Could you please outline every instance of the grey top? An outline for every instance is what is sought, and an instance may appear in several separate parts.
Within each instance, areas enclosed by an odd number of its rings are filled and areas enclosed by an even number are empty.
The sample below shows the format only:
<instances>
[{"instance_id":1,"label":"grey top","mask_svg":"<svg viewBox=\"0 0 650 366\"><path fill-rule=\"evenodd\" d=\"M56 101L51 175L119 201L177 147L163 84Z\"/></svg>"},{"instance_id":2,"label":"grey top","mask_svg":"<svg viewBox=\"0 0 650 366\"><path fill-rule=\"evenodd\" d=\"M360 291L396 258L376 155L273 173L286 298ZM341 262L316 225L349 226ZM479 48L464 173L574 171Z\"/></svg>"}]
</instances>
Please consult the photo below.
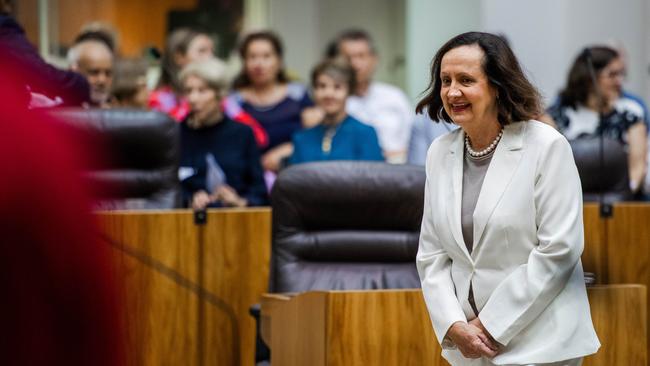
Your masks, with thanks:
<instances>
[{"instance_id":1,"label":"grey top","mask_svg":"<svg viewBox=\"0 0 650 366\"><path fill-rule=\"evenodd\" d=\"M464 241L470 255L473 249L473 215L484 179L492 157L494 153L494 149L492 152L485 156L478 158L473 157L465 151L464 157L463 168L462 194L461 223Z\"/></svg>"},{"instance_id":2,"label":"grey top","mask_svg":"<svg viewBox=\"0 0 650 366\"><path fill-rule=\"evenodd\" d=\"M470 255L473 249L473 215L485 176L495 150L482 157L478 158L473 157L465 151L463 166L462 197L461 218L461 222L463 237L464 241ZM473 291L473 286L470 284L468 300L476 316L478 316L479 312L475 303Z\"/></svg>"}]
</instances>

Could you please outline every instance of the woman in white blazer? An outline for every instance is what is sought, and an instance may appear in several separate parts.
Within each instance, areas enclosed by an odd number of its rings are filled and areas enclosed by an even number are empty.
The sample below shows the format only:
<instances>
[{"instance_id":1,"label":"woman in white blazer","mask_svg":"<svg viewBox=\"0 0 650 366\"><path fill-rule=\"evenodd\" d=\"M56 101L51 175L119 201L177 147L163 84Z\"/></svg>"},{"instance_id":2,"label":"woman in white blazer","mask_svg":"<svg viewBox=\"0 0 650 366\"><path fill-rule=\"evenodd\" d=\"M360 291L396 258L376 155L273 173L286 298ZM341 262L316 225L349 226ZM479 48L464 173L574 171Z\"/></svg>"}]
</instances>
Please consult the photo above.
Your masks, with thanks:
<instances>
[{"instance_id":1,"label":"woman in white blazer","mask_svg":"<svg viewBox=\"0 0 650 366\"><path fill-rule=\"evenodd\" d=\"M426 165L427 178L423 219L417 261L424 296L435 333L443 348L443 356L453 365L581 365L582 357L596 352L600 345L592 324L580 258L583 248L582 196L579 178L568 141L552 128L533 119L542 113L539 93L526 78L509 46L499 37L488 33L470 32L454 37L437 52L432 64L432 79L427 94L418 105L418 113L426 108L432 120L452 122L462 127L435 140L429 148Z\"/></svg>"}]
</instances>

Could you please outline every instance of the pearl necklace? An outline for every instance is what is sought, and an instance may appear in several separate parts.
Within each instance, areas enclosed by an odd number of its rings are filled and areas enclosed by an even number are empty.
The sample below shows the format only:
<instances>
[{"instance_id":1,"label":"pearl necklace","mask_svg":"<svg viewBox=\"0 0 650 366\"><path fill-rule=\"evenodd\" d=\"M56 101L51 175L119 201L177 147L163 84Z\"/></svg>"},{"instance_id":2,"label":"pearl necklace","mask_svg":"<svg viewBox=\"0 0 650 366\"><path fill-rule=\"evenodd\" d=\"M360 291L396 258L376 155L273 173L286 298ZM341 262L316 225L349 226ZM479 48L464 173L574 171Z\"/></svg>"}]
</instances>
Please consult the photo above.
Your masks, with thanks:
<instances>
[{"instance_id":1,"label":"pearl necklace","mask_svg":"<svg viewBox=\"0 0 650 366\"><path fill-rule=\"evenodd\" d=\"M500 140L503 134L503 128L489 146L484 149L480 151L476 151L472 149L470 144L469 137L466 133L465 137L465 147L470 156L475 157L482 157L489 154L494 151Z\"/></svg>"}]
</instances>

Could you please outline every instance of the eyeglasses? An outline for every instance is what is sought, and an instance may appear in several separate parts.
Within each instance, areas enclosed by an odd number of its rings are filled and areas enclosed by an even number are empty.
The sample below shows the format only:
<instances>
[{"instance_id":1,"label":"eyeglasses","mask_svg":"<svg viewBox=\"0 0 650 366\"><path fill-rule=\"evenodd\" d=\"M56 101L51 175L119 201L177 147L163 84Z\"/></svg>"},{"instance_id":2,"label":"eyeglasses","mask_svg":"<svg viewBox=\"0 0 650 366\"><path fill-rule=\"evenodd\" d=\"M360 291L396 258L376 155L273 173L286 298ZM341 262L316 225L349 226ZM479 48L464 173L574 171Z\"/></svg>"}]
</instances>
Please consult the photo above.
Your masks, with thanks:
<instances>
[{"instance_id":1,"label":"eyeglasses","mask_svg":"<svg viewBox=\"0 0 650 366\"><path fill-rule=\"evenodd\" d=\"M601 77L607 78L609 79L613 79L617 78L626 79L627 75L627 74L626 70L622 69L620 70L605 70L601 73Z\"/></svg>"}]
</instances>

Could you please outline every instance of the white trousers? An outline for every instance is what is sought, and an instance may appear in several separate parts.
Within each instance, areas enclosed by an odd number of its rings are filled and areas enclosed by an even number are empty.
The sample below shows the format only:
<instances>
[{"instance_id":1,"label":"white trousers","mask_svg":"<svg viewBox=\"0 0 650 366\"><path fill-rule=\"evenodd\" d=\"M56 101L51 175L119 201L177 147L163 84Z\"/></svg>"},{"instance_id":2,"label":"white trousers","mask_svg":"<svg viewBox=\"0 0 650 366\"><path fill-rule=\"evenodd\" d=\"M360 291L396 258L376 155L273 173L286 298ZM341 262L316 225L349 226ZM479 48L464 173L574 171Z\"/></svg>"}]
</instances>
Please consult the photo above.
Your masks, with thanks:
<instances>
[{"instance_id":1,"label":"white trousers","mask_svg":"<svg viewBox=\"0 0 650 366\"><path fill-rule=\"evenodd\" d=\"M582 365L583 358L579 358L575 359L549 363L537 364L515 365L500 365L503 366L578 366ZM495 364L484 358L478 359L467 359L464 363L460 364L455 364L452 366L494 366Z\"/></svg>"}]
</instances>

